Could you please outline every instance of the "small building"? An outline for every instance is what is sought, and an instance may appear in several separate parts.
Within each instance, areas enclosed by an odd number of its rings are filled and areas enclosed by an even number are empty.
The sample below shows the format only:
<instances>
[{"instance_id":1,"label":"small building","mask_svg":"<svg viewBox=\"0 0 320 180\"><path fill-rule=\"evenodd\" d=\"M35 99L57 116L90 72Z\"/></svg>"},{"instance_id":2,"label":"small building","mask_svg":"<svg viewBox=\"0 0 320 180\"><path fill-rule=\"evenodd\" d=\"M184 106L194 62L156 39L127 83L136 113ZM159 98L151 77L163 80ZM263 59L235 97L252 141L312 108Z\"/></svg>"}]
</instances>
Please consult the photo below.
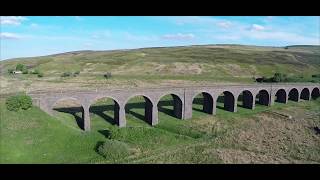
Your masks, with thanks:
<instances>
[{"instance_id":1,"label":"small building","mask_svg":"<svg viewBox=\"0 0 320 180\"><path fill-rule=\"evenodd\" d=\"M14 74L22 74L22 71L15 71L11 72Z\"/></svg>"}]
</instances>

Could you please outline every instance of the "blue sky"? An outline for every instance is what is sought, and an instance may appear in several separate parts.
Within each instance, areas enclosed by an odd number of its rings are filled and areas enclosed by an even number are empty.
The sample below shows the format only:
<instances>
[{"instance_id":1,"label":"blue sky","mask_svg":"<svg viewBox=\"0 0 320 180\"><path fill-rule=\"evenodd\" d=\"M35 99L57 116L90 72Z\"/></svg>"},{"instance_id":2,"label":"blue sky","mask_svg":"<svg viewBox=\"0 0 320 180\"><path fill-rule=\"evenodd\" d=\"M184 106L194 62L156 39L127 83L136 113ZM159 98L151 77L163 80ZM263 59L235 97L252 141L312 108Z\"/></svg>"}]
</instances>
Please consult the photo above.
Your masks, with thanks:
<instances>
[{"instance_id":1,"label":"blue sky","mask_svg":"<svg viewBox=\"0 0 320 180\"><path fill-rule=\"evenodd\" d=\"M255 17L245 16L216 16L212 17L198 16L146 16L148 17L128 16L111 17L105 16L32 16L28 17L14 16L2 16L0 34L1 41L0 45L1 49L0 59L46 55L70 51L83 50L101 50L124 49L147 47L190 45L211 44L236 44L270 46L283 46L301 44L316 45L320 45L320 17L308 17L302 16L296 17L292 16L288 17L282 16L259 16Z\"/></svg>"}]
</instances>

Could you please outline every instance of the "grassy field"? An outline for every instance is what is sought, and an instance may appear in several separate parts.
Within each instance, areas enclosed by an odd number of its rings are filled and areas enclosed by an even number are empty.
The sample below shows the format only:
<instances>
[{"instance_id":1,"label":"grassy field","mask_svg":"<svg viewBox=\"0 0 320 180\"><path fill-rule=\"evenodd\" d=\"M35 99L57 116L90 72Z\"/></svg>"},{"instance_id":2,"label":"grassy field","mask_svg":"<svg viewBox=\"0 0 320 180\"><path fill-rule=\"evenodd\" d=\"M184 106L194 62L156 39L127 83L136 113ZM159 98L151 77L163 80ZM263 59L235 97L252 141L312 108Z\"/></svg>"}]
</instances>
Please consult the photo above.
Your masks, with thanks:
<instances>
[{"instance_id":1,"label":"grassy field","mask_svg":"<svg viewBox=\"0 0 320 180\"><path fill-rule=\"evenodd\" d=\"M320 163L320 136L315 127L320 127L320 99L311 101L293 102L286 104L275 103L272 107L258 105L254 111L238 107L238 113L233 113L217 108L217 115L212 116L199 111L201 105L194 103L193 118L189 120L180 120L170 115L172 110L171 97L167 96L162 99L163 103L162 107L167 111L159 111L159 124L153 128L143 120L144 112L144 101L142 97L138 97L131 99L126 108L127 128L118 128L113 121L112 101L104 98L91 107L92 132L83 132L79 127L79 119L81 112L76 108L67 111L58 109L55 117L50 116L35 107L25 111L13 112L6 110L4 100L0 101L1 127L1 142L0 151L1 163ZM117 159L102 156L98 152L98 148L103 142L115 141L123 143L130 149L130 153ZM284 113L292 115L293 119L286 119L272 112Z\"/></svg>"},{"instance_id":2,"label":"grassy field","mask_svg":"<svg viewBox=\"0 0 320 180\"><path fill-rule=\"evenodd\" d=\"M284 73L290 76L303 76L309 78L320 71L320 46L291 46L287 49L280 47L268 47L233 45L202 45L200 46L188 46L161 48L148 48L128 50L104 51L82 51L65 53L40 57L14 59L1 61L0 72L1 88L2 92L9 92L13 90L19 91L78 88L80 89L101 87L105 88L130 87L169 86L177 85L178 86L207 84L224 83L254 83L253 78L263 76L269 77L278 72ZM25 64L31 71L37 69L44 73L44 77L40 78L33 74L12 76L7 73L7 70L14 67L19 63ZM76 77L60 77L65 72L73 73L80 70L80 75ZM102 76L108 72L112 73L112 79L106 79Z\"/></svg>"}]
</instances>

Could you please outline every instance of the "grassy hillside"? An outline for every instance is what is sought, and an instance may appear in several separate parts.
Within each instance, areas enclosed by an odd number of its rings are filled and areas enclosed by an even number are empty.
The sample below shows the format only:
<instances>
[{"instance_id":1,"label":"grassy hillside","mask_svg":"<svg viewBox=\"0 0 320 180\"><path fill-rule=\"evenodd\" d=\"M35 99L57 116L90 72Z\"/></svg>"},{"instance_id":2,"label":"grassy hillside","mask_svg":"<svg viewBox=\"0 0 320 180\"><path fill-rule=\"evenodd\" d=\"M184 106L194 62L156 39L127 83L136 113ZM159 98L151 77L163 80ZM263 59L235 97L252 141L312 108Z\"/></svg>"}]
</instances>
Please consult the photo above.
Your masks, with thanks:
<instances>
[{"instance_id":1,"label":"grassy hillside","mask_svg":"<svg viewBox=\"0 0 320 180\"><path fill-rule=\"evenodd\" d=\"M19 89L35 88L34 89L48 86L63 87L75 87L110 86L114 87L129 86L151 86L157 84L162 85L204 83L235 82L244 82L251 83L253 77L262 76L270 76L277 72L281 72L289 75L301 75L308 76L320 72L320 46L302 46L276 47L267 47L232 45L202 45L200 46L191 46L156 48L148 48L128 50L104 51L79 51L40 57L12 59L1 62L2 69L1 76L4 85L3 89L11 87L10 83L14 85ZM38 69L45 74L43 78L38 78L34 75L23 75L19 77L12 77L7 74L7 69L15 67L17 63L22 63L28 66L31 70ZM80 71L79 77L61 78L60 76L65 72L75 72ZM102 76L107 72L111 72L113 77L106 81Z\"/></svg>"},{"instance_id":2,"label":"grassy hillside","mask_svg":"<svg viewBox=\"0 0 320 180\"><path fill-rule=\"evenodd\" d=\"M82 117L80 112L71 113L57 112L55 117L50 116L35 107L25 111L11 112L7 110L3 100L0 101L0 133L1 137L0 146L0 163L127 163L320 163L320 136L314 127L320 127L319 113L320 109L320 99L311 101L291 102L285 105L277 103L273 107L257 106L254 111L239 107L237 113L228 112L217 108L217 115L213 116L200 112L201 106L195 103L193 107L193 118L189 120L179 120L160 110L159 115L159 125L151 127L141 119L144 113L142 97L130 100L126 116L128 123L126 128L119 128L111 123L106 116L113 117L112 111L100 105L112 105L107 101L103 100L91 108L92 132L82 132L77 125L77 117ZM99 154L97 150L102 142L116 141L126 145L130 150L130 154L122 156L118 159L114 159L110 156L104 157ZM286 119L273 113L274 112L283 113L292 115L293 119ZM173 107L169 104L161 106L170 111ZM173 100L169 97L163 97L163 101ZM109 151L112 155L115 151Z\"/></svg>"}]
</instances>

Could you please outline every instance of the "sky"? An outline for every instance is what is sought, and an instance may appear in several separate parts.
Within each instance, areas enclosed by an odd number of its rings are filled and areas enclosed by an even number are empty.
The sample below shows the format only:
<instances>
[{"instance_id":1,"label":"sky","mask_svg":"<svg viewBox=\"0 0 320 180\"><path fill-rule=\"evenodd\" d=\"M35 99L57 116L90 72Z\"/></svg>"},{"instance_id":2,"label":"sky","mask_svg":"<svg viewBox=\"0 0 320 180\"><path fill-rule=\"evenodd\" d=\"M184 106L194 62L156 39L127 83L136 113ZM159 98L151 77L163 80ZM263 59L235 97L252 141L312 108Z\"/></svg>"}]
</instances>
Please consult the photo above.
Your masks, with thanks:
<instances>
[{"instance_id":1,"label":"sky","mask_svg":"<svg viewBox=\"0 0 320 180\"><path fill-rule=\"evenodd\" d=\"M129 49L147 47L179 46L184 45L221 44L234 44L268 46L307 45L320 45L320 16L218 16L211 17L207 16L28 16L24 17L18 16L0 16L1 25L0 30L0 60L21 57L29 57L47 55L72 51L85 50L102 50Z\"/></svg>"}]
</instances>

